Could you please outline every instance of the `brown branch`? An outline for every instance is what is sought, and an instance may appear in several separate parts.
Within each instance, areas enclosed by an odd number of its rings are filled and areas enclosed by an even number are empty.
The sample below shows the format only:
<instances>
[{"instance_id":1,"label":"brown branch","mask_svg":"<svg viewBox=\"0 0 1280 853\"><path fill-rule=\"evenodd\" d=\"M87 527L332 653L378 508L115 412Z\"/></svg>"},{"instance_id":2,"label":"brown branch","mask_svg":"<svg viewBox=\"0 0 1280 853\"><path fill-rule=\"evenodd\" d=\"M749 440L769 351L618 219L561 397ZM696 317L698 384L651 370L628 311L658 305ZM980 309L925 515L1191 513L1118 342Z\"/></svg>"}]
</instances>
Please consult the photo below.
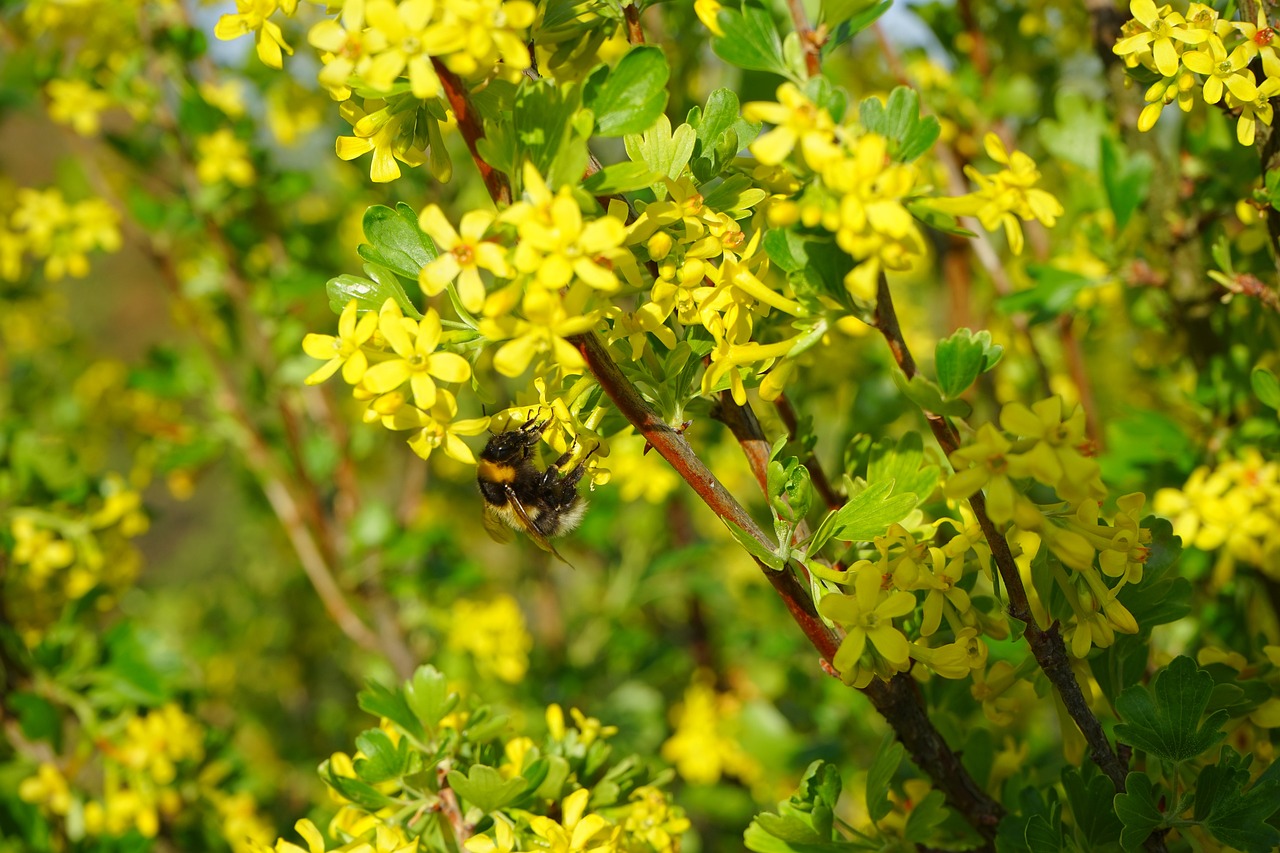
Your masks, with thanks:
<instances>
[{"instance_id":1,"label":"brown branch","mask_svg":"<svg viewBox=\"0 0 1280 853\"><path fill-rule=\"evenodd\" d=\"M1058 693L1069 714L1081 731L1089 746L1090 757L1112 782L1117 792L1124 793L1127 768L1113 748L1099 720L1088 704L1074 675L1067 652L1056 622L1047 629L1041 628L1035 620L1021 576L1007 541L986 512L984 494L979 490L968 501L989 545L994 561L1006 588L1008 614L1026 625L1024 635L1035 659ZM916 366L901 332L887 279L882 275L879 281L875 321L898 365L909 380L917 373ZM953 426L942 416L925 411L930 427L936 439L948 457L959 447L959 437ZM1145 845L1148 850L1164 851L1163 836L1151 836Z\"/></svg>"},{"instance_id":2,"label":"brown branch","mask_svg":"<svg viewBox=\"0 0 1280 853\"><path fill-rule=\"evenodd\" d=\"M476 145L484 136L482 123L471 102L465 83L437 58L432 57L433 67L443 86L446 97L474 162L491 197L497 205L511 204L512 198L511 186L508 177L485 161L478 151Z\"/></svg>"},{"instance_id":3,"label":"brown branch","mask_svg":"<svg viewBox=\"0 0 1280 853\"><path fill-rule=\"evenodd\" d=\"M644 33L640 23L639 9L635 2L631 2L623 7L628 43L635 45L642 45L646 43Z\"/></svg>"},{"instance_id":4,"label":"brown branch","mask_svg":"<svg viewBox=\"0 0 1280 853\"><path fill-rule=\"evenodd\" d=\"M624 375L596 334L589 333L568 338L582 355L593 376L621 414L671 466L717 516L755 541L761 548L772 552L776 547L746 510L724 487L689 445L682 432L668 425ZM984 839L983 851L992 851L996 828L1005 811L975 782L931 722L911 684L907 690L899 676L889 683L874 681L864 692L897 733L917 764ZM753 557L780 597L798 627L830 667L841 642L841 636L818 615L811 596L790 569L775 571ZM451 103L462 102L455 114L475 118L459 80L442 77ZM475 128L463 132L478 163L483 162L474 149ZM503 200L491 183L485 181L496 204ZM768 464L767 441L763 459ZM752 452L751 458L758 460L761 454Z\"/></svg>"},{"instance_id":5,"label":"brown branch","mask_svg":"<svg viewBox=\"0 0 1280 853\"><path fill-rule=\"evenodd\" d=\"M890 725L918 767L929 776L951 804L987 841L991 841L1004 811L972 777L929 718L917 686L909 675L900 673L888 682L876 678L862 691ZM766 487L769 446L754 415L748 407L737 406L728 392L722 392L717 417L734 432L763 491ZM811 595L800 587L799 579L789 574L767 571L770 580L787 602L802 600L810 609L802 616L806 619L812 610ZM824 670L833 662L835 650L818 647L823 656ZM800 538L807 538L803 522L796 529ZM765 449L763 455L752 450L761 446ZM799 621L803 617L793 611L793 617ZM779 586L779 581L786 582L786 589Z\"/></svg>"},{"instance_id":6,"label":"brown branch","mask_svg":"<svg viewBox=\"0 0 1280 853\"><path fill-rule=\"evenodd\" d=\"M788 8L805 54L806 69L810 77L821 74L821 49L826 40L826 36L824 31L815 30L809 21L802 0L787 0Z\"/></svg>"}]
</instances>

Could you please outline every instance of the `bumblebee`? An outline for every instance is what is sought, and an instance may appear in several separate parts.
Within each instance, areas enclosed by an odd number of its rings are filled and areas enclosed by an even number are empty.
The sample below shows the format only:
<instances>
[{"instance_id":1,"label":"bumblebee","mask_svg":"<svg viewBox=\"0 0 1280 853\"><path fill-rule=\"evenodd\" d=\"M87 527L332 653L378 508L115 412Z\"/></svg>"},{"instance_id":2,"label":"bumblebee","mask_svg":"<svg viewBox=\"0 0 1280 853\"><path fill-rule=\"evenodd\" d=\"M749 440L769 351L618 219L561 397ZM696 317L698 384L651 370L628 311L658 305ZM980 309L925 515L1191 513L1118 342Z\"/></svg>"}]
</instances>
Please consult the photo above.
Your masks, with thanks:
<instances>
[{"instance_id":1,"label":"bumblebee","mask_svg":"<svg viewBox=\"0 0 1280 853\"><path fill-rule=\"evenodd\" d=\"M497 542L511 541L511 530L523 532L539 546L564 562L568 563L549 540L568 532L579 523L587 506L577 491L589 453L570 471L561 471L572 455L572 451L565 453L545 470L540 470L534 462L534 452L551 420L529 421L520 428L492 435L480 455L477 472L477 482L484 501L486 530Z\"/></svg>"}]
</instances>

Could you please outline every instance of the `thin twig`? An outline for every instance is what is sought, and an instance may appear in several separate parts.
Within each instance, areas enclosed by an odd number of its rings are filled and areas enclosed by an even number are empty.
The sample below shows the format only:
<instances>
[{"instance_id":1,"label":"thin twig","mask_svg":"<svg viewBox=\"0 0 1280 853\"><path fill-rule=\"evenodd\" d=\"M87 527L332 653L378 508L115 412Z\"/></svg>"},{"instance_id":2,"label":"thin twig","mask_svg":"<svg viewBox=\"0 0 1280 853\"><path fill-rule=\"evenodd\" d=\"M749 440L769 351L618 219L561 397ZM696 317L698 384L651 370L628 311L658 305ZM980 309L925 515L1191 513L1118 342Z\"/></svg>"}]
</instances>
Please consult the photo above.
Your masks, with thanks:
<instances>
[{"instance_id":1,"label":"thin twig","mask_svg":"<svg viewBox=\"0 0 1280 853\"><path fill-rule=\"evenodd\" d=\"M809 20L802 0L788 0L787 5L794 24L795 29L805 53L806 70L811 77L821 73L821 50L826 39L825 34L814 29Z\"/></svg>"},{"instance_id":2,"label":"thin twig","mask_svg":"<svg viewBox=\"0 0 1280 853\"><path fill-rule=\"evenodd\" d=\"M626 24L627 38L629 43L635 45L641 45L646 43L643 29L640 23L639 14L639 9L636 3L632 2L624 6L624 17Z\"/></svg>"},{"instance_id":3,"label":"thin twig","mask_svg":"<svg viewBox=\"0 0 1280 853\"><path fill-rule=\"evenodd\" d=\"M1035 659L1058 693L1068 713L1084 735L1093 761L1112 782L1117 792L1124 793L1127 769L1113 748L1099 720L1088 704L1074 675L1065 645L1056 622L1047 629L1041 628L1034 618L1022 578L1007 541L986 512L984 493L978 491L968 500L986 539L1006 590L1008 615L1025 624L1024 635ZM887 280L882 274L879 282L875 322L900 368L909 380L916 374L916 366L901 331ZM959 437L954 428L944 417L925 411L926 417L938 443L949 458L959 445ZM1165 849L1163 838L1154 835L1146 841L1146 849L1154 851Z\"/></svg>"}]
</instances>

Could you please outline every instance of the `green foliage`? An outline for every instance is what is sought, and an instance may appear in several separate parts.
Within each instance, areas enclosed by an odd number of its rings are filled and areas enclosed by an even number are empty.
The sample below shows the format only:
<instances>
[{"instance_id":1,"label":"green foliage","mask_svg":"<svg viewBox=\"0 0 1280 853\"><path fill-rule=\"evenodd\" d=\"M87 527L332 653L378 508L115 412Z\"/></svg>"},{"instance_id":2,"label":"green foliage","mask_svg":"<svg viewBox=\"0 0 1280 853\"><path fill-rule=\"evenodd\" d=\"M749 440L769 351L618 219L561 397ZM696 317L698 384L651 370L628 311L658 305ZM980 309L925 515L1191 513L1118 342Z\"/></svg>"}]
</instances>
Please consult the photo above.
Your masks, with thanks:
<instances>
[{"instance_id":1,"label":"green foliage","mask_svg":"<svg viewBox=\"0 0 1280 853\"><path fill-rule=\"evenodd\" d=\"M602 66L587 80L583 95L583 104L595 114L595 132L602 136L619 136L641 133L649 129L666 107L669 70L661 48L638 46L629 51L612 70Z\"/></svg>"},{"instance_id":2,"label":"green foliage","mask_svg":"<svg viewBox=\"0 0 1280 853\"><path fill-rule=\"evenodd\" d=\"M1117 735L1135 747L1163 760L1178 763L1197 757L1227 736L1220 730L1229 715L1221 709L1204 718L1213 688L1213 677L1197 667L1194 661L1185 656L1179 656L1155 676L1152 691L1138 684L1122 692L1116 699L1116 710L1124 722L1116 728Z\"/></svg>"},{"instance_id":3,"label":"green foliage","mask_svg":"<svg viewBox=\"0 0 1280 853\"><path fill-rule=\"evenodd\" d=\"M940 132L940 124L935 116L920 117L919 95L910 88L898 86L890 94L886 104L875 98L868 98L860 104L860 120L868 130L885 136L890 142L890 155L902 162L912 162L930 149L936 141Z\"/></svg>"},{"instance_id":4,"label":"green foliage","mask_svg":"<svg viewBox=\"0 0 1280 853\"><path fill-rule=\"evenodd\" d=\"M939 342L935 351L935 363L939 386L945 399L954 399L968 389L979 375L992 369L1000 360L1003 354L1003 347L993 344L990 332L983 330L976 333L966 327Z\"/></svg>"}]
</instances>

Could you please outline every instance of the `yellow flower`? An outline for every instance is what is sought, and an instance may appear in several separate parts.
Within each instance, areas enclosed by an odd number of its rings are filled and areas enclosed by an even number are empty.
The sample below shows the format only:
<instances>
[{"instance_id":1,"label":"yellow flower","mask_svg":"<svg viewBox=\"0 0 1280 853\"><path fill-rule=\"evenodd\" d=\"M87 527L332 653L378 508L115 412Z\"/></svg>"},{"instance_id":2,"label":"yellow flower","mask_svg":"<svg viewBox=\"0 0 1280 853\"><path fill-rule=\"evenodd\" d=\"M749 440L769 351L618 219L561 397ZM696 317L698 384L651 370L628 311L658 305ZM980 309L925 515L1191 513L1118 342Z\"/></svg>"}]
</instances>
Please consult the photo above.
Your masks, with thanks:
<instances>
[{"instance_id":1,"label":"yellow flower","mask_svg":"<svg viewBox=\"0 0 1280 853\"><path fill-rule=\"evenodd\" d=\"M254 33L258 57L267 66L277 69L282 68L282 52L292 55L292 48L285 42L279 25L267 19L279 8L278 0L236 0L237 13L222 15L215 27L215 36L222 40L231 40L250 33Z\"/></svg>"},{"instance_id":2,"label":"yellow flower","mask_svg":"<svg viewBox=\"0 0 1280 853\"><path fill-rule=\"evenodd\" d=\"M397 78L407 70L413 95L420 99L439 96L444 92L431 64L431 56L445 53L454 43L452 35L433 22L435 7L433 0L403 0L398 4L390 0L369 0L365 9L365 21L368 27L364 39L372 59L363 71L364 81L370 88L382 92L390 92Z\"/></svg>"},{"instance_id":3,"label":"yellow flower","mask_svg":"<svg viewBox=\"0 0 1280 853\"><path fill-rule=\"evenodd\" d=\"M71 808L72 800L68 781L55 764L43 761L37 768L36 775L26 778L19 784L18 795L23 801L41 805L54 814L66 815Z\"/></svg>"},{"instance_id":4,"label":"yellow flower","mask_svg":"<svg viewBox=\"0 0 1280 853\"><path fill-rule=\"evenodd\" d=\"M754 783L761 776L762 768L743 748L735 736L740 713L738 702L730 695L717 693L712 685L713 676L707 671L699 671L684 694L683 701L672 710L676 732L662 745L661 756L674 764L677 772L688 783L698 785L714 784L724 775L732 776L748 784Z\"/></svg>"},{"instance_id":5,"label":"yellow flower","mask_svg":"<svg viewBox=\"0 0 1280 853\"><path fill-rule=\"evenodd\" d=\"M378 315L369 310L357 320L358 302L353 299L347 303L339 319L337 336L310 333L303 338L302 346L307 355L319 359L327 359L326 363L306 378L305 383L311 385L318 384L328 379L341 367L344 381L352 385L359 384L369 364L362 347L372 336L378 324Z\"/></svg>"},{"instance_id":6,"label":"yellow flower","mask_svg":"<svg viewBox=\"0 0 1280 853\"><path fill-rule=\"evenodd\" d=\"M1242 46L1246 51L1250 60L1256 56L1261 56L1263 70L1265 78L1280 77L1280 56L1274 43L1275 32L1267 20L1265 9L1259 5L1256 24L1245 21L1231 23L1246 40Z\"/></svg>"},{"instance_id":7,"label":"yellow flower","mask_svg":"<svg viewBox=\"0 0 1280 853\"><path fill-rule=\"evenodd\" d=\"M212 134L200 137L196 140L197 177L204 185L214 185L224 179L237 186L246 187L252 184L255 176L254 168L250 160L247 145L236 137L232 130L224 128Z\"/></svg>"},{"instance_id":8,"label":"yellow flower","mask_svg":"<svg viewBox=\"0 0 1280 853\"><path fill-rule=\"evenodd\" d=\"M544 816L535 816L530 819L530 828L544 843L541 847L551 853L613 853L620 828L616 826L600 815L585 813L590 794L589 789L579 788L561 802L561 818L559 822Z\"/></svg>"},{"instance_id":9,"label":"yellow flower","mask_svg":"<svg viewBox=\"0 0 1280 853\"><path fill-rule=\"evenodd\" d=\"M450 648L470 654L482 674L491 674L508 683L519 683L527 673L533 641L527 630L524 617L515 599L507 595L500 595L487 602L475 602L464 599L456 601L450 611L450 626L447 643Z\"/></svg>"},{"instance_id":10,"label":"yellow flower","mask_svg":"<svg viewBox=\"0 0 1280 853\"><path fill-rule=\"evenodd\" d=\"M585 364L580 352L565 338L586 333L599 326L600 314L598 310L585 311L592 290L584 285L574 285L563 298L559 292L533 288L526 290L520 307L526 319L507 317L482 320L480 332L492 340L507 340L494 355L494 368L503 375L511 378L522 374L535 356L549 353L566 373L580 373Z\"/></svg>"},{"instance_id":11,"label":"yellow flower","mask_svg":"<svg viewBox=\"0 0 1280 853\"><path fill-rule=\"evenodd\" d=\"M446 5L446 20L455 40L445 57L445 63L455 73L465 76L487 75L500 59L509 71L518 73L530 67L531 61L528 39L528 29L537 18L537 9L534 3L523 0L474 0L468 3L452 3Z\"/></svg>"},{"instance_id":12,"label":"yellow flower","mask_svg":"<svg viewBox=\"0 0 1280 853\"><path fill-rule=\"evenodd\" d=\"M1238 107L1242 110L1237 125L1237 138L1241 145L1252 146L1256 133L1256 126L1259 121L1268 126L1272 124L1273 114L1272 98L1280 94L1280 78L1273 77L1266 80L1257 87L1256 98L1248 101L1238 100L1229 92L1228 105L1232 107Z\"/></svg>"},{"instance_id":13,"label":"yellow flower","mask_svg":"<svg viewBox=\"0 0 1280 853\"><path fill-rule=\"evenodd\" d=\"M398 388L407 381L412 391L415 403L419 408L429 409L435 404L437 391L435 378L447 383L461 383L471 375L470 365L463 357L451 352L437 351L442 335L440 316L430 308L419 322L404 317L394 299L387 299L379 314L378 329L397 356L369 367L362 378L362 385L374 394L385 394Z\"/></svg>"},{"instance_id":14,"label":"yellow flower","mask_svg":"<svg viewBox=\"0 0 1280 853\"><path fill-rule=\"evenodd\" d=\"M914 611L917 599L910 593L898 589L892 592L882 589L882 576L874 566L868 565L857 572L854 582L855 595L828 594L818 602L819 613L846 628L847 633L832 663L842 675L854 672L869 642L883 658L896 667L904 668L909 660L910 650L908 640L893 624L892 620Z\"/></svg>"},{"instance_id":15,"label":"yellow flower","mask_svg":"<svg viewBox=\"0 0 1280 853\"><path fill-rule=\"evenodd\" d=\"M793 83L783 83L777 91L778 102L749 102L743 106L743 117L749 121L764 121L775 125L774 129L765 133L752 142L748 148L760 163L770 166L782 163L798 143L805 162L811 170L818 171L841 154L836 139L836 125L826 109L817 107Z\"/></svg>"},{"instance_id":16,"label":"yellow flower","mask_svg":"<svg viewBox=\"0 0 1280 853\"><path fill-rule=\"evenodd\" d=\"M717 0L695 0L694 4L695 14L714 36L723 37L724 33L718 22L718 14L723 5Z\"/></svg>"},{"instance_id":17,"label":"yellow flower","mask_svg":"<svg viewBox=\"0 0 1280 853\"><path fill-rule=\"evenodd\" d=\"M468 311L475 313L482 309L485 301L485 288L479 272L483 269L500 278L509 278L513 273L507 261L505 249L496 242L484 240L484 235L495 218L492 212L480 210L471 211L464 215L460 224L460 233L454 229L438 206L430 205L421 212L419 219L420 226L434 241L442 253L436 259L423 267L419 274L420 285L428 296L435 296L456 279L459 299Z\"/></svg>"},{"instance_id":18,"label":"yellow flower","mask_svg":"<svg viewBox=\"0 0 1280 853\"><path fill-rule=\"evenodd\" d=\"M475 835L466 841L463 846L471 853L514 853L516 840L510 825L497 814L494 815L493 839L486 834Z\"/></svg>"},{"instance_id":19,"label":"yellow flower","mask_svg":"<svg viewBox=\"0 0 1280 853\"><path fill-rule=\"evenodd\" d=\"M433 450L441 447L449 457L465 464L476 465L475 455L459 436L473 436L482 433L489 427L490 417L460 420L455 420L457 405L452 393L439 388L435 404L427 412L412 406L399 405L388 415L382 417L383 425L392 430L416 430L407 442L417 455L424 459L428 458Z\"/></svg>"},{"instance_id":20,"label":"yellow flower","mask_svg":"<svg viewBox=\"0 0 1280 853\"><path fill-rule=\"evenodd\" d=\"M96 135L99 130L99 114L111 106L111 98L107 93L93 88L81 80L55 80L49 82L46 88L50 101L48 110L50 118L57 123L70 125L78 135L89 137Z\"/></svg>"},{"instance_id":21,"label":"yellow flower","mask_svg":"<svg viewBox=\"0 0 1280 853\"><path fill-rule=\"evenodd\" d=\"M1211 31L1187 27L1185 19L1168 6L1158 8L1152 0L1131 0L1130 9L1131 13L1142 29L1134 35L1121 39L1112 50L1121 57L1150 50L1158 71L1165 77L1172 77L1177 73L1179 62L1179 48L1174 44L1175 40L1182 44L1200 44L1209 38Z\"/></svg>"},{"instance_id":22,"label":"yellow flower","mask_svg":"<svg viewBox=\"0 0 1280 853\"><path fill-rule=\"evenodd\" d=\"M1221 100L1225 88L1242 101L1253 100L1257 95L1256 83L1252 73L1246 68L1252 56L1245 45L1249 42L1240 44L1228 55L1221 40L1210 36L1201 49L1184 53L1182 59L1187 68L1206 77L1203 88L1203 95L1206 103L1215 104Z\"/></svg>"},{"instance_id":23,"label":"yellow flower","mask_svg":"<svg viewBox=\"0 0 1280 853\"><path fill-rule=\"evenodd\" d=\"M614 291L620 286L613 269L616 263L634 267L634 261L625 245L628 230L619 216L609 214L584 224L582 211L567 185L554 195L533 166L526 162L524 170L524 189L532 201L516 202L502 214L502 220L516 224L520 237L513 258L514 265L519 271L532 274L539 285L552 291L567 287L575 278L599 290Z\"/></svg>"},{"instance_id":24,"label":"yellow flower","mask_svg":"<svg viewBox=\"0 0 1280 853\"><path fill-rule=\"evenodd\" d=\"M364 0L348 0L343 5L340 20L326 19L315 24L308 33L308 42L322 52L323 67L318 75L318 80L334 99L342 101L350 97L351 91L348 85L351 76L362 72L370 61L364 41Z\"/></svg>"}]
</instances>

